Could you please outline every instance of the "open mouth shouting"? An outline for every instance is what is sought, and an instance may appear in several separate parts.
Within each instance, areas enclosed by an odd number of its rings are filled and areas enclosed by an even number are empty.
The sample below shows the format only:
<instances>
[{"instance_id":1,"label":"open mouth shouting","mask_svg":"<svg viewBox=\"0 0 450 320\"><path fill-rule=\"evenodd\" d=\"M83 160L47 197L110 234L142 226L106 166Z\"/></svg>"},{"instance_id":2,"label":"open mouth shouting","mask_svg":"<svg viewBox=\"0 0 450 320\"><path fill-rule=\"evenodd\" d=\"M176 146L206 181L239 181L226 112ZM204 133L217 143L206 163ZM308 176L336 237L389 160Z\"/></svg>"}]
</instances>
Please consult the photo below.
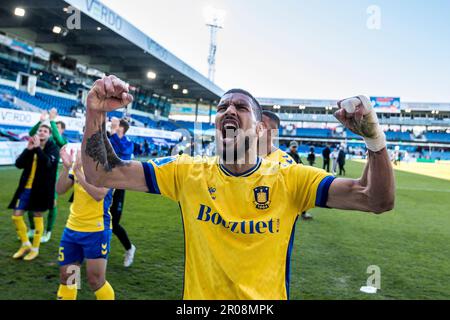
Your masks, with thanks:
<instances>
[{"instance_id":1,"label":"open mouth shouting","mask_svg":"<svg viewBox=\"0 0 450 320\"><path fill-rule=\"evenodd\" d=\"M224 144L235 143L240 127L239 121L236 118L228 117L222 121L221 126L222 139Z\"/></svg>"}]
</instances>

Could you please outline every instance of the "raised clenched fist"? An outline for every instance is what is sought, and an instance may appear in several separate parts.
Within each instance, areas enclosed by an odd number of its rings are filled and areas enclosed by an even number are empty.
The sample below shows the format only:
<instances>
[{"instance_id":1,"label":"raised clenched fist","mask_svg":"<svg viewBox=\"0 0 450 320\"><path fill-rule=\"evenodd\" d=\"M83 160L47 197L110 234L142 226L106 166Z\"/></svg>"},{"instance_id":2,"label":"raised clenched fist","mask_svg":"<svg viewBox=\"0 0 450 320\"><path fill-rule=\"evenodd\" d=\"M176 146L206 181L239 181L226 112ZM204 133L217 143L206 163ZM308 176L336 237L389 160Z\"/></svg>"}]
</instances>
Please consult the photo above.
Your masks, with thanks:
<instances>
[{"instance_id":1,"label":"raised clenched fist","mask_svg":"<svg viewBox=\"0 0 450 320\"><path fill-rule=\"evenodd\" d=\"M334 116L347 128L354 133L363 137L369 150L378 151L385 147L386 143L384 133L380 127L377 115L368 98L364 96L358 96L342 100L338 102L339 110L334 113Z\"/></svg>"},{"instance_id":2,"label":"raised clenched fist","mask_svg":"<svg viewBox=\"0 0 450 320\"><path fill-rule=\"evenodd\" d=\"M339 110L335 112L335 116L343 125L354 133L359 135L363 137L373 138L376 133L374 129L377 129L378 124L378 120L376 114L372 115L372 108L369 101L367 104L363 102L364 97L354 97L342 100L338 102Z\"/></svg>"},{"instance_id":3,"label":"raised clenched fist","mask_svg":"<svg viewBox=\"0 0 450 320\"><path fill-rule=\"evenodd\" d=\"M111 75L95 81L93 88L90 91L87 98L87 109L91 111L108 112L124 107L133 101L133 96L129 92L129 85L115 76Z\"/></svg>"}]
</instances>

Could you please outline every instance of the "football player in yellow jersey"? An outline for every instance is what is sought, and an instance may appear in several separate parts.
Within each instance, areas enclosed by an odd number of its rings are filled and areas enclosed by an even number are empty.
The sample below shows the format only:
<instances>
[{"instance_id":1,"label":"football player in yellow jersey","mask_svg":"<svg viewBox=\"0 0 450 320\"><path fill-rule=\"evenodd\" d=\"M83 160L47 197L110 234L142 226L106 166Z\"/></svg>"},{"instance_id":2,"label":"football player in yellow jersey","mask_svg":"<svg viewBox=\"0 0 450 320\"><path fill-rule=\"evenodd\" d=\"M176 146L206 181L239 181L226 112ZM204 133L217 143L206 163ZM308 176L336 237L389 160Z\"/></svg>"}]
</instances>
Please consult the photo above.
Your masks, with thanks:
<instances>
[{"instance_id":1,"label":"football player in yellow jersey","mask_svg":"<svg viewBox=\"0 0 450 320\"><path fill-rule=\"evenodd\" d=\"M27 261L34 260L39 255L40 240L44 230L44 226L42 213L54 207L54 196L56 180L56 173L59 159L58 150L56 144L49 140L51 133L50 124L44 123L39 126L37 134L31 137L26 148L17 159L15 163L16 167L23 170L18 187L10 204L9 208L14 210L12 218L18 235L22 243L21 247L13 256L14 260L22 258ZM24 211L33 211L34 216L35 228L33 241L31 244L27 233L27 227L23 219Z\"/></svg>"},{"instance_id":2,"label":"football player in yellow jersey","mask_svg":"<svg viewBox=\"0 0 450 320\"><path fill-rule=\"evenodd\" d=\"M265 129L263 134L258 144L258 151L259 155L267 160L287 165L295 164L295 161L287 153L283 151L278 147L274 145L274 139L278 136L278 132L280 125L280 120L278 116L274 113L266 110L262 112L262 121L264 125Z\"/></svg>"},{"instance_id":3,"label":"football player in yellow jersey","mask_svg":"<svg viewBox=\"0 0 450 320\"><path fill-rule=\"evenodd\" d=\"M80 274L80 266L86 258L86 271L89 285L94 292L98 300L114 300L114 290L105 278L107 261L110 250L110 244L112 232L111 217L109 211L112 198L112 190L100 187L96 187L87 183L82 167L81 158L81 152L77 152L77 158L74 164L72 163L73 155L73 149L69 156L64 146L59 153L63 162L63 169L57 183L56 189L59 195L66 193L72 186L74 190L74 198L70 208L70 213L62 237L59 248L60 284L57 295L58 300L75 300L77 295L77 284Z\"/></svg>"},{"instance_id":4,"label":"football player in yellow jersey","mask_svg":"<svg viewBox=\"0 0 450 320\"><path fill-rule=\"evenodd\" d=\"M87 181L97 186L134 190L159 194L178 202L181 208L185 235L185 262L184 299L287 299L289 295L289 263L292 250L294 225L299 213L315 206L380 213L393 209L395 190L394 176L386 149L385 137L378 123L376 115L366 97L360 96L338 102L341 109L334 115L349 129L364 137L369 151L369 160L360 179L337 179L320 169L295 165L285 167L258 157L257 143L263 132L261 106L250 93L239 89L230 90L223 95L217 107L216 124L217 158L193 158L185 155L154 160L149 162L123 161L116 156L108 141L105 128L106 112L115 110L132 102L133 98L129 93L128 85L113 75L96 81L87 98L86 129L82 145L82 158Z\"/></svg>"},{"instance_id":5,"label":"football player in yellow jersey","mask_svg":"<svg viewBox=\"0 0 450 320\"><path fill-rule=\"evenodd\" d=\"M259 155L267 160L277 162L283 165L291 165L296 163L295 159L291 157L291 155L283 151L278 147L273 144L273 140L278 136L278 132L280 125L280 120L278 116L274 113L270 111L265 110L262 114L262 121L265 127L264 133L259 141L258 146L258 151ZM312 220L313 216L306 212L302 212L300 217L304 220Z\"/></svg>"},{"instance_id":6,"label":"football player in yellow jersey","mask_svg":"<svg viewBox=\"0 0 450 320\"><path fill-rule=\"evenodd\" d=\"M278 116L274 113L270 111L265 110L262 114L262 121L265 128L264 133L259 141L258 146L258 151L259 155L269 161L277 162L285 166L289 165L296 164L296 162L288 153L283 151L278 147L274 145L273 141L278 134L278 132L280 125L280 120ZM305 211L301 213L301 218L304 220L312 220L313 218L310 214Z\"/></svg>"}]
</instances>

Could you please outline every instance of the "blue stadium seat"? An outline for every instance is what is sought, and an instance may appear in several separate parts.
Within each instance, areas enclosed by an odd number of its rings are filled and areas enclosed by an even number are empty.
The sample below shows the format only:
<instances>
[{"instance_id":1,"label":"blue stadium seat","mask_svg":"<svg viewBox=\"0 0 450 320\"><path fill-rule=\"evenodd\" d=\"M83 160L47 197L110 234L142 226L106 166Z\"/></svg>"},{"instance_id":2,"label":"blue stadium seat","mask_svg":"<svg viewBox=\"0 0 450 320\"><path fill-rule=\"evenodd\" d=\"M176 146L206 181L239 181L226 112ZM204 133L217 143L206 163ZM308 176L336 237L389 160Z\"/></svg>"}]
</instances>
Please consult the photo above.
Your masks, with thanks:
<instances>
[{"instance_id":1,"label":"blue stadium seat","mask_svg":"<svg viewBox=\"0 0 450 320\"><path fill-rule=\"evenodd\" d=\"M364 139L360 136L347 129L345 131L347 139L352 139L361 140Z\"/></svg>"},{"instance_id":2,"label":"blue stadium seat","mask_svg":"<svg viewBox=\"0 0 450 320\"><path fill-rule=\"evenodd\" d=\"M54 107L57 108L59 114L65 116L71 116L71 107L78 105L78 101L73 99L64 98L47 94L40 93L36 93L36 95L32 96L26 92L17 90L15 88L3 85L0 85L0 94L2 92L10 94L32 105L44 110L49 110Z\"/></svg>"},{"instance_id":3,"label":"blue stadium seat","mask_svg":"<svg viewBox=\"0 0 450 320\"><path fill-rule=\"evenodd\" d=\"M450 141L450 133L440 132L429 132L425 134L427 141L432 142L436 142L449 143Z\"/></svg>"},{"instance_id":4,"label":"blue stadium seat","mask_svg":"<svg viewBox=\"0 0 450 320\"><path fill-rule=\"evenodd\" d=\"M389 141L412 141L411 136L412 135L408 132L394 131L387 131L385 132L386 136L386 139Z\"/></svg>"},{"instance_id":5,"label":"blue stadium seat","mask_svg":"<svg viewBox=\"0 0 450 320\"><path fill-rule=\"evenodd\" d=\"M311 137L324 138L328 138L332 137L332 130L330 129L307 128L306 128L297 128L296 131L296 136L303 137Z\"/></svg>"}]
</instances>

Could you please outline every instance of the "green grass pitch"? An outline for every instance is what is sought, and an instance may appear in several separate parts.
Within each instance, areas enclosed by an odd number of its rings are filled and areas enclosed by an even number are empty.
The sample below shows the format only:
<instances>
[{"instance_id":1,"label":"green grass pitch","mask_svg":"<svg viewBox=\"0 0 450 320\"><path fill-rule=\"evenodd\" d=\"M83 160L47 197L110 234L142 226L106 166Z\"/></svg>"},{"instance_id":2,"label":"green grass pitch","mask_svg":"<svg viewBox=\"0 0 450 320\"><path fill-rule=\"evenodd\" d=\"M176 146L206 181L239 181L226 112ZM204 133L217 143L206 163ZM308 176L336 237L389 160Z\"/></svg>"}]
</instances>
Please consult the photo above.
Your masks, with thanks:
<instances>
[{"instance_id":1,"label":"green grass pitch","mask_svg":"<svg viewBox=\"0 0 450 320\"><path fill-rule=\"evenodd\" d=\"M450 299L450 181L443 180L402 172L396 172L397 195L395 208L392 212L379 215L323 209L313 209L314 221L298 221L291 266L291 299ZM178 204L158 196L132 192L127 192L122 222L137 249L134 265L128 269L123 268L123 248L114 236L108 265L107 278L115 290L117 299L180 299L182 295L184 253L183 234ZM18 182L20 171L12 167L0 167L0 174L0 262L0 299L55 299L59 281L57 259L59 242L68 213L68 195L59 198L59 214L51 241L41 246L40 256L33 262L15 261L10 257L19 246L11 218L11 210L6 209ZM359 292L359 288L365 285L369 275L366 271L369 265L378 265L381 270L381 290L372 295ZM348 162L347 171L349 177L358 177L362 171L363 164ZM95 299L82 274L82 288L79 292L78 299Z\"/></svg>"}]
</instances>

